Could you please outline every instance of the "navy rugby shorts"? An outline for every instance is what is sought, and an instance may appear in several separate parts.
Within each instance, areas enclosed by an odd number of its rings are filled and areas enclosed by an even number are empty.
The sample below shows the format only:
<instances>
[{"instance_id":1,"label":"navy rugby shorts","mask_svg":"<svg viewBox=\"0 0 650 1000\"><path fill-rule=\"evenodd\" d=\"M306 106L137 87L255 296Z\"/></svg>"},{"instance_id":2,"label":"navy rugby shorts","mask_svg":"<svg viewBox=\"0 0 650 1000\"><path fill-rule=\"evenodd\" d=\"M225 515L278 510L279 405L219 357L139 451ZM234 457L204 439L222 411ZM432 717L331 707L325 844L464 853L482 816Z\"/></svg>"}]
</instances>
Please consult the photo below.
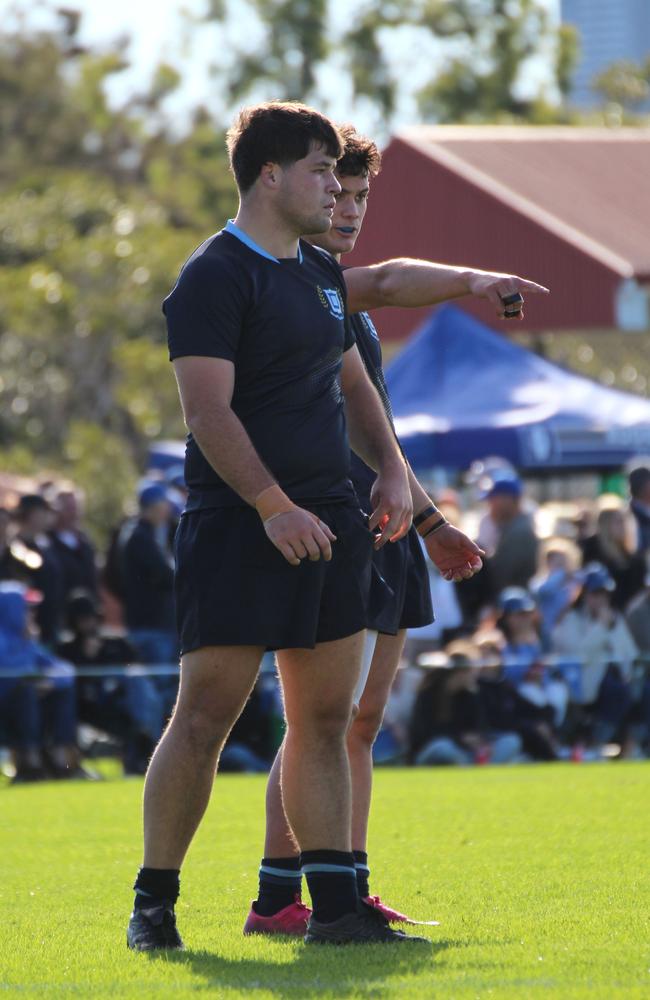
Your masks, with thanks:
<instances>
[{"instance_id":1,"label":"navy rugby shorts","mask_svg":"<svg viewBox=\"0 0 650 1000\"><path fill-rule=\"evenodd\" d=\"M257 512L251 507L207 509L182 514L175 541L176 560L175 591L178 633L183 654L208 645L260 645L267 649L306 648L354 634L367 627L372 558L372 538L365 515L355 503L342 502L308 507L336 534L331 562L303 560L298 568L289 564L268 538Z\"/></svg>"},{"instance_id":2,"label":"navy rugby shorts","mask_svg":"<svg viewBox=\"0 0 650 1000\"><path fill-rule=\"evenodd\" d=\"M406 536L395 543L390 542L374 553L368 624L368 628L394 636L400 629L415 628L429 624L434 620L428 571L425 557L416 529L412 526Z\"/></svg>"}]
</instances>

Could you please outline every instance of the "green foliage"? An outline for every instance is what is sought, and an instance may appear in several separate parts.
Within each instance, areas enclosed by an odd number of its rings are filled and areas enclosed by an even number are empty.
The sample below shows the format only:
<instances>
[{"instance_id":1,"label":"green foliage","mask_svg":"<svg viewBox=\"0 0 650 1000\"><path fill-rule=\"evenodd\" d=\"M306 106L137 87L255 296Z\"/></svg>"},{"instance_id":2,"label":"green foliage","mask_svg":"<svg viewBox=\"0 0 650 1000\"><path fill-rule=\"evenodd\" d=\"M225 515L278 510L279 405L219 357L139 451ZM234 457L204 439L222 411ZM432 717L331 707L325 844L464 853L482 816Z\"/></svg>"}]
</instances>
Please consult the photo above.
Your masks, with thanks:
<instances>
[{"instance_id":1,"label":"green foliage","mask_svg":"<svg viewBox=\"0 0 650 1000\"><path fill-rule=\"evenodd\" d=\"M249 14L255 14L264 28L265 38L262 53L237 52L229 82L231 98L238 100L246 96L259 81L263 80L274 88L272 98L308 101L314 92L316 67L327 56L329 49L327 34L327 0L249 0ZM221 20L225 11L217 7L216 19ZM245 5L239 4L238 17L245 16L241 8ZM208 15L208 19L215 18L214 7Z\"/></svg>"},{"instance_id":2,"label":"green foliage","mask_svg":"<svg viewBox=\"0 0 650 1000\"><path fill-rule=\"evenodd\" d=\"M126 41L114 52L87 52L76 43L77 21L67 12L60 31L0 34L0 332L0 443L4 467L30 474L67 475L87 490L90 524L99 536L114 522L145 458L148 440L158 435L175 436L183 431L172 369L167 361L162 303L189 252L232 213L236 203L234 185L228 172L222 132L204 112L197 112L180 137L165 130L160 105L179 83L178 71L162 63L147 89L116 110L107 103L106 80L126 66Z\"/></svg>"},{"instance_id":3,"label":"green foliage","mask_svg":"<svg viewBox=\"0 0 650 1000\"><path fill-rule=\"evenodd\" d=\"M626 111L633 111L642 103L647 101L650 94L650 55L643 64L623 60L614 63L596 77L593 84L594 90L606 100L619 105Z\"/></svg>"},{"instance_id":4,"label":"green foliage","mask_svg":"<svg viewBox=\"0 0 650 1000\"><path fill-rule=\"evenodd\" d=\"M540 41L549 34L546 11L534 0L452 0L446 3L429 3L423 20L434 34L447 38L464 39L467 43L462 55L451 56L443 69L418 95L420 109L424 117L445 123L530 120L533 116L533 107L541 102L540 96L530 98L518 96L518 87L524 65L540 48ZM569 64L569 51L566 44L563 48L563 69Z\"/></svg>"},{"instance_id":5,"label":"green foliage","mask_svg":"<svg viewBox=\"0 0 650 1000\"><path fill-rule=\"evenodd\" d=\"M558 50L555 63L558 90L564 94L576 56L575 33L566 28L554 29L549 23L545 6L537 0L391 0L367 0L349 5L345 30L336 37L330 29L327 3L301 0L251 0L230 7L225 3L212 4L204 18L225 27L231 17L253 20L265 40L256 48L241 46L230 64L220 66L216 75L235 101L266 98L295 99L327 102L327 90L318 88L319 72L334 54L346 71L354 96L368 99L387 119L393 114L399 89L408 88L409 66L391 67L390 58L394 40L404 28L415 29L417 39L442 43L438 60L431 66L431 78L417 96L424 117L443 122L511 120L564 120L562 109L547 102L541 93L522 100L517 91L525 61L540 53L547 42Z\"/></svg>"}]
</instances>

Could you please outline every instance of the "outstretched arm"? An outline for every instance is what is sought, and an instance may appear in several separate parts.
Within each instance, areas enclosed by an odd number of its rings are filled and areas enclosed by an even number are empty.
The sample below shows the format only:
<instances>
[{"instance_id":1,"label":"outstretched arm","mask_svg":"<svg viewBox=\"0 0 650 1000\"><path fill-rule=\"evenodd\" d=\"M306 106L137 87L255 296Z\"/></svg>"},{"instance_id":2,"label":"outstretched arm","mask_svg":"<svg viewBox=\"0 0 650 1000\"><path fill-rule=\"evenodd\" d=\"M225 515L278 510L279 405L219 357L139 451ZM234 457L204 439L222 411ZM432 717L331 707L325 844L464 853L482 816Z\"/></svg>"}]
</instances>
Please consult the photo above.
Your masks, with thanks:
<instances>
[{"instance_id":1,"label":"outstretched arm","mask_svg":"<svg viewBox=\"0 0 650 1000\"><path fill-rule=\"evenodd\" d=\"M344 273L350 313L386 306L417 307L427 306L468 295L488 299L494 306L499 317L504 319L505 313L503 298L516 293L523 295L530 293L548 294L548 288L515 275L445 265L423 260L400 258L364 267L348 268ZM516 313L517 318L523 318L523 309Z\"/></svg>"}]
</instances>

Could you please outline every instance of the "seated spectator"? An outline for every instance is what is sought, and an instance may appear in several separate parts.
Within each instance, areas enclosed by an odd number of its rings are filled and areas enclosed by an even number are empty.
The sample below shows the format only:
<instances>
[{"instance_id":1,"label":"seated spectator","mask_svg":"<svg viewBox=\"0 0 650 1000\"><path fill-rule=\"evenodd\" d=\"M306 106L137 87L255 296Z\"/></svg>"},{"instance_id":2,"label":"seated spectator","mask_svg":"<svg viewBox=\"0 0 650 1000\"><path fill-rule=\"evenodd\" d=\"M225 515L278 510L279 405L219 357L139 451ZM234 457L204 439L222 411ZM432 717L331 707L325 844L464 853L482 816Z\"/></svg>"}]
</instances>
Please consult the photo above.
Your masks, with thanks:
<instances>
[{"instance_id":1,"label":"seated spectator","mask_svg":"<svg viewBox=\"0 0 650 1000\"><path fill-rule=\"evenodd\" d=\"M615 584L611 597L612 606L620 611L642 590L646 570L644 557L634 552L630 537L629 522L623 509L619 507L605 506L598 515L596 533L582 542L583 561L585 565L597 561L606 567Z\"/></svg>"},{"instance_id":2,"label":"seated spectator","mask_svg":"<svg viewBox=\"0 0 650 1000\"><path fill-rule=\"evenodd\" d=\"M63 576L61 566L47 534L53 522L52 508L43 497L37 494L29 494L21 497L14 513L17 524L17 529L10 546L14 577L42 594L42 600L36 612L36 617L42 642L50 646L57 641L63 615Z\"/></svg>"},{"instance_id":3,"label":"seated spectator","mask_svg":"<svg viewBox=\"0 0 650 1000\"><path fill-rule=\"evenodd\" d=\"M540 658L542 649L539 627L539 618L535 602L530 593L523 587L508 587L500 593L497 602L500 615L496 622L497 628L504 634L505 644L502 653L506 676L515 683L522 679L530 665Z\"/></svg>"},{"instance_id":4,"label":"seated spectator","mask_svg":"<svg viewBox=\"0 0 650 1000\"><path fill-rule=\"evenodd\" d=\"M70 638L58 646L56 653L76 667L85 668L82 676L77 676L77 702L80 721L99 729L116 738L123 744L123 765L126 774L144 774L155 743L149 734L140 729L138 714L131 708L147 697L148 678L123 672L108 673L104 668L125 666L137 659L133 649L123 637L102 635L101 629L102 619L92 596L83 590L71 593L67 607L67 622ZM92 677L91 668L97 668L97 675Z\"/></svg>"},{"instance_id":5,"label":"seated spectator","mask_svg":"<svg viewBox=\"0 0 650 1000\"><path fill-rule=\"evenodd\" d=\"M416 765L445 764L468 764L475 762L505 763L514 759L520 751L520 739L513 733L492 734L486 730L478 687L478 650L469 643L458 640L447 647L449 668L433 671L423 681L415 703L410 729L409 757Z\"/></svg>"},{"instance_id":6,"label":"seated spectator","mask_svg":"<svg viewBox=\"0 0 650 1000\"><path fill-rule=\"evenodd\" d=\"M55 492L53 500L54 525L49 534L51 545L60 565L63 577L62 583L65 601L73 591L83 589L95 598L98 594L98 577L94 545L80 527L83 514L83 496L72 488L64 488Z\"/></svg>"},{"instance_id":7,"label":"seated spectator","mask_svg":"<svg viewBox=\"0 0 650 1000\"><path fill-rule=\"evenodd\" d=\"M616 585L603 564L591 563L582 571L582 585L580 593L573 606L558 623L554 630L552 640L554 653L582 661L581 703L588 705L594 704L608 664L612 662L619 664L623 675L628 681L631 677L632 665L639 652L622 615L613 608L611 598Z\"/></svg>"},{"instance_id":8,"label":"seated spectator","mask_svg":"<svg viewBox=\"0 0 650 1000\"><path fill-rule=\"evenodd\" d=\"M16 755L16 775L18 780L32 780L46 776L58 778L91 777L82 767L76 741L77 724L74 673L70 665L56 659L33 639L29 615L30 607L37 606L40 596L25 589L20 583L0 582L0 677L2 681L0 703L6 712L12 707L23 713L19 719L9 719L10 727L19 732L13 743Z\"/></svg>"},{"instance_id":9,"label":"seated spectator","mask_svg":"<svg viewBox=\"0 0 650 1000\"><path fill-rule=\"evenodd\" d=\"M479 632L474 638L481 655L481 669L479 677L479 687L486 724L495 732L516 734L520 740L521 750L527 757L536 760L555 760L557 748L553 702L544 697L544 703L540 704L541 699L530 696L529 687L535 683L534 665L528 667L517 685L507 678L503 665L504 637L498 630Z\"/></svg>"},{"instance_id":10,"label":"seated spectator","mask_svg":"<svg viewBox=\"0 0 650 1000\"><path fill-rule=\"evenodd\" d=\"M602 564L592 562L582 572L582 589L573 607L556 626L553 635L553 650L561 656L581 663L581 689L577 701L583 708L583 715L591 742L601 746L626 722L630 707L628 696L624 694L623 688L630 690L634 664L638 651L624 618L612 605L611 596L615 588L614 580Z\"/></svg>"},{"instance_id":11,"label":"seated spectator","mask_svg":"<svg viewBox=\"0 0 650 1000\"><path fill-rule=\"evenodd\" d=\"M580 564L580 551L569 539L559 537L549 539L544 545L543 566L540 573L532 580L530 589L536 603L540 617L540 632L543 648L548 651L551 646L552 631L560 617L574 601L581 585L575 576Z\"/></svg>"}]
</instances>

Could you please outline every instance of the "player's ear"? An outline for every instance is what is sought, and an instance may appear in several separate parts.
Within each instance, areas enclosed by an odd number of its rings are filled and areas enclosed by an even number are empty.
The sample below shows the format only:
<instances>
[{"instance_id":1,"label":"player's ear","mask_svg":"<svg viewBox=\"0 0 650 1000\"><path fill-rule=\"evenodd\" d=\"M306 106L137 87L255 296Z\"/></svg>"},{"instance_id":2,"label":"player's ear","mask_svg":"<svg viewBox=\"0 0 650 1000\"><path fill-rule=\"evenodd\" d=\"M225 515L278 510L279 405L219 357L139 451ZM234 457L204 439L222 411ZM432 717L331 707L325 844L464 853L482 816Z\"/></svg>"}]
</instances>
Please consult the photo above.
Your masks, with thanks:
<instances>
[{"instance_id":1,"label":"player's ear","mask_svg":"<svg viewBox=\"0 0 650 1000\"><path fill-rule=\"evenodd\" d=\"M269 162L264 164L261 169L259 179L262 185L267 188L273 188L277 187L280 171L279 165L274 163Z\"/></svg>"}]
</instances>

